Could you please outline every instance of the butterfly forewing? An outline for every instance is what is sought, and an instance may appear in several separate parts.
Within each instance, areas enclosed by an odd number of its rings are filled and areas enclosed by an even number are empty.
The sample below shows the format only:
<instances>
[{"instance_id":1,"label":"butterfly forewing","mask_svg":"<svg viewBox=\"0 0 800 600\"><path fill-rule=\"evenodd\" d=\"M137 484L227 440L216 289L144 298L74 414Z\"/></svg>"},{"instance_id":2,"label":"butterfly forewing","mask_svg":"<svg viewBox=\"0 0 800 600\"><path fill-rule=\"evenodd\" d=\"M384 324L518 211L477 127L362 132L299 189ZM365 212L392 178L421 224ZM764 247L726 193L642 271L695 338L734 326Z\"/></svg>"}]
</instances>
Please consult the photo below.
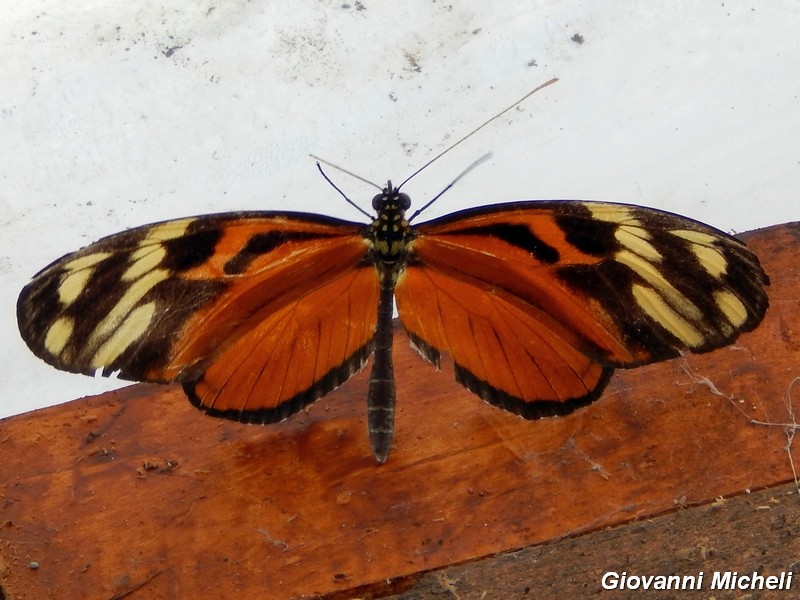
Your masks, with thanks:
<instances>
[{"instance_id":1,"label":"butterfly forewing","mask_svg":"<svg viewBox=\"0 0 800 600\"><path fill-rule=\"evenodd\" d=\"M764 288L768 281L755 256L737 239L696 221L661 211L617 204L569 201L516 203L462 211L418 226L409 249L408 267L398 280L396 294L401 320L423 356L436 361L439 351L447 351L454 357L457 379L486 400L529 418L567 412L599 396L614 367L629 367L672 357L686 350L702 352L725 345L760 322L769 303Z\"/></svg>"},{"instance_id":2,"label":"butterfly forewing","mask_svg":"<svg viewBox=\"0 0 800 600\"><path fill-rule=\"evenodd\" d=\"M37 356L61 369L89 374L118 372L121 378L141 381L184 382L196 403L234 418L274 420L267 416L283 415L332 389L356 370L368 357L377 307L377 280L372 265L364 262L368 248L363 235L363 225L313 215L269 213L232 213L171 221L150 225L107 237L46 267L23 290L18 301L18 319L22 336Z\"/></svg>"}]
</instances>

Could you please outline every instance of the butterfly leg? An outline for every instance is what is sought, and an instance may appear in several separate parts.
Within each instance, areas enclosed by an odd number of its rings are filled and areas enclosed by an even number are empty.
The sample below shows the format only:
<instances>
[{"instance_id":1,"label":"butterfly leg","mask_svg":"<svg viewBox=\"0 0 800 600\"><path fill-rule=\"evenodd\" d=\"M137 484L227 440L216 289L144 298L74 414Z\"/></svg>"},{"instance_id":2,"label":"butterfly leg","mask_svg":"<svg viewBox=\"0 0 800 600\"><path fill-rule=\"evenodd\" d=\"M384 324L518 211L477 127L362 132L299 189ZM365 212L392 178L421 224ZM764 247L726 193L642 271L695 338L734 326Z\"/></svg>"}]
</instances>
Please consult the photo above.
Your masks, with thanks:
<instances>
[{"instance_id":1,"label":"butterfly leg","mask_svg":"<svg viewBox=\"0 0 800 600\"><path fill-rule=\"evenodd\" d=\"M392 358L393 327L392 323L394 288L394 275L390 269L381 269L381 288L378 309L376 330L374 339L375 349L369 384L367 403L369 439L374 457L380 463L385 463L392 444L394 421L394 410L396 395Z\"/></svg>"}]
</instances>

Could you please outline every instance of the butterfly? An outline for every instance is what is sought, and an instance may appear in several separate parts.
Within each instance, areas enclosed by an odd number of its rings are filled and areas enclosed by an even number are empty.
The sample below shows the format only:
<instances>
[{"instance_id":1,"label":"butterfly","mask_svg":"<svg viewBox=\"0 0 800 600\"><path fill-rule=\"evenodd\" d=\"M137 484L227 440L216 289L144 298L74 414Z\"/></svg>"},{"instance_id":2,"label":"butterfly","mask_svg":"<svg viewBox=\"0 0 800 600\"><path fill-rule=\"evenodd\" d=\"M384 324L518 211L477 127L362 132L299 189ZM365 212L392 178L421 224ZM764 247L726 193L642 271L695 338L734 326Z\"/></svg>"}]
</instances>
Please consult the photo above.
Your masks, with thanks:
<instances>
[{"instance_id":1,"label":"butterfly","mask_svg":"<svg viewBox=\"0 0 800 600\"><path fill-rule=\"evenodd\" d=\"M452 356L456 380L488 403L529 419L565 415L598 399L616 368L629 368L675 357L686 351L705 352L724 346L758 325L766 312L768 278L755 255L737 238L689 218L641 206L585 201L526 201L467 209L414 226L406 215L411 199L390 181L371 202L376 215L369 224L297 212L239 212L192 217L151 224L106 237L43 268L21 292L16 309L21 335L33 353L58 369L87 374L117 375L127 380L181 384L191 403L210 415L250 423L280 422L340 385L374 356L368 389L367 416L370 443L377 462L385 462L391 449L396 391L391 356L393 301L413 347L438 369L442 351Z\"/></svg>"}]
</instances>

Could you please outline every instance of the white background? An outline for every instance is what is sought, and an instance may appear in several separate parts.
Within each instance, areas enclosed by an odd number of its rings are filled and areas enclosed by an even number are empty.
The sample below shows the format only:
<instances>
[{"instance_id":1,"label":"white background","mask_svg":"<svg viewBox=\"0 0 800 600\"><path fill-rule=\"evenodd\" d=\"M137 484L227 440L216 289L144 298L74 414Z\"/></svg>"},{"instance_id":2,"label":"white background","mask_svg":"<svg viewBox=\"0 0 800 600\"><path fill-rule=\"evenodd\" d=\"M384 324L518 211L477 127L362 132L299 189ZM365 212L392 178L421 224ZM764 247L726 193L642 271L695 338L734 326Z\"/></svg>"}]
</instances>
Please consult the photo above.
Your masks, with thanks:
<instances>
[{"instance_id":1,"label":"white background","mask_svg":"<svg viewBox=\"0 0 800 600\"><path fill-rule=\"evenodd\" d=\"M0 208L0 417L99 392L113 382L57 372L31 355L18 335L14 310L18 292L36 271L61 255L106 235L141 223L202 213L245 209L310 211L363 221L318 175L308 153L318 154L376 182L399 181L466 132L554 75L562 80L534 96L438 162L403 188L419 207L475 159L491 150L493 155L425 213L428 218L465 207L519 199L578 198L637 203L679 212L729 231L740 231L797 219L800 188L800 4L795 0L761 2L508 0L504 2L429 0L299 0L289 3L260 0L170 0L127 2L25 0L0 7ZM367 209L375 190L340 173L330 172L340 186Z\"/></svg>"}]
</instances>

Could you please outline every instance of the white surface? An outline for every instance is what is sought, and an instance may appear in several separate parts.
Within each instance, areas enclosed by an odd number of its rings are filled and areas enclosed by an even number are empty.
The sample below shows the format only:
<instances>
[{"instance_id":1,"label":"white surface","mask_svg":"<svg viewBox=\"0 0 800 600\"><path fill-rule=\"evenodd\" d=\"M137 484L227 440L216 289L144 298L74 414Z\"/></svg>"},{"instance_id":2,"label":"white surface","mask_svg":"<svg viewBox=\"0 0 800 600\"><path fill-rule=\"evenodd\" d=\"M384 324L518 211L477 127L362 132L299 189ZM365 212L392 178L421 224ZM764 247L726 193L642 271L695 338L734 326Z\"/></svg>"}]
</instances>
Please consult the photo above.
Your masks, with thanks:
<instances>
[{"instance_id":1,"label":"white surface","mask_svg":"<svg viewBox=\"0 0 800 600\"><path fill-rule=\"evenodd\" d=\"M449 154L405 187L418 207L479 156L490 150L495 155L427 211L426 218L470 206L520 199L577 198L640 203L686 214L727 230L744 230L797 219L800 184L800 3L793 0L762 2L598 2L510 0L506 2L406 0L396 2L299 0L288 5L262 0L218 2L114 2L44 0L5 4L0 10L0 228L0 322L6 335L0 353L0 417L99 392L113 382L57 372L31 355L16 332L16 295L33 274L54 259L104 235L151 221L202 213L246 209L313 211L360 221L360 217L316 174L310 151L382 184L390 177L397 183L444 147L553 75L561 79ZM333 171L336 182L367 209L374 189Z\"/></svg>"}]
</instances>

